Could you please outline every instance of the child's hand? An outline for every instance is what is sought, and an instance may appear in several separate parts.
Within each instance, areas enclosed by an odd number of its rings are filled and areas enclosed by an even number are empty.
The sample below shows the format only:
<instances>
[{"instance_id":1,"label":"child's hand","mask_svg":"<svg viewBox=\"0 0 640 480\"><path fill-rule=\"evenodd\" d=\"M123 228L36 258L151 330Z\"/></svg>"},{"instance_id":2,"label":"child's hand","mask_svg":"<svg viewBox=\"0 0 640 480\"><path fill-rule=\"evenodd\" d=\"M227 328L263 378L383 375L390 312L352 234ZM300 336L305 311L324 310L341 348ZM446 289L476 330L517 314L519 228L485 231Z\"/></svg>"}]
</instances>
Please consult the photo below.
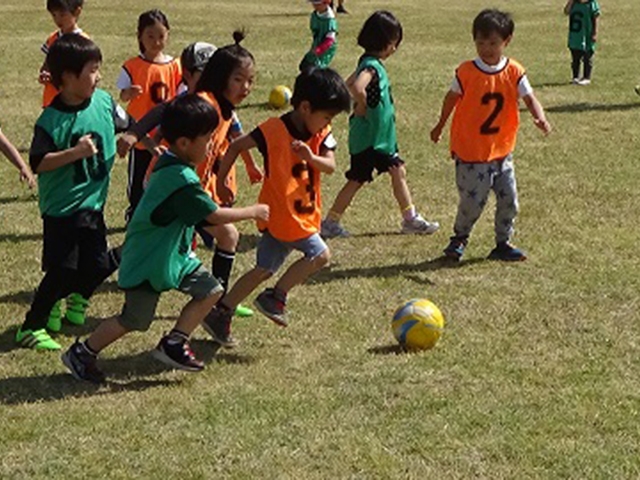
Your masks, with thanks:
<instances>
[{"instance_id":1,"label":"child's hand","mask_svg":"<svg viewBox=\"0 0 640 480\"><path fill-rule=\"evenodd\" d=\"M430 137L432 141L432 142L437 143L440 141L442 134L442 127L439 123L431 130L430 135Z\"/></svg>"},{"instance_id":2,"label":"child's hand","mask_svg":"<svg viewBox=\"0 0 640 480\"><path fill-rule=\"evenodd\" d=\"M366 102L355 102L354 105L354 110L353 112L355 116L364 117L366 116Z\"/></svg>"},{"instance_id":3,"label":"child's hand","mask_svg":"<svg viewBox=\"0 0 640 480\"><path fill-rule=\"evenodd\" d=\"M543 131L545 135L549 134L551 132L552 128L549 122L545 119L534 119L534 123L536 127Z\"/></svg>"},{"instance_id":4,"label":"child's hand","mask_svg":"<svg viewBox=\"0 0 640 480\"><path fill-rule=\"evenodd\" d=\"M85 158L91 157L97 154L98 150L91 137L91 134L88 134L81 137L74 148L78 156L78 160Z\"/></svg>"},{"instance_id":5,"label":"child's hand","mask_svg":"<svg viewBox=\"0 0 640 480\"><path fill-rule=\"evenodd\" d=\"M253 218L259 220L267 221L269 218L269 206L266 204L255 204L253 207L254 211Z\"/></svg>"},{"instance_id":6,"label":"child's hand","mask_svg":"<svg viewBox=\"0 0 640 480\"><path fill-rule=\"evenodd\" d=\"M245 166L251 185L261 182L263 178L263 173L255 163L247 163Z\"/></svg>"},{"instance_id":7,"label":"child's hand","mask_svg":"<svg viewBox=\"0 0 640 480\"><path fill-rule=\"evenodd\" d=\"M44 70L41 70L39 74L38 81L39 83L44 85L50 83L51 81L51 75L48 71Z\"/></svg>"},{"instance_id":8,"label":"child's hand","mask_svg":"<svg viewBox=\"0 0 640 480\"><path fill-rule=\"evenodd\" d=\"M313 157L313 153L310 148L307 144L299 140L294 140L291 144L292 149L297 156L301 159L306 161L310 161Z\"/></svg>"},{"instance_id":9,"label":"child's hand","mask_svg":"<svg viewBox=\"0 0 640 480\"><path fill-rule=\"evenodd\" d=\"M134 99L143 94L144 91L141 85L132 85L132 86L128 88L123 90L123 96L127 98L126 102Z\"/></svg>"},{"instance_id":10,"label":"child's hand","mask_svg":"<svg viewBox=\"0 0 640 480\"><path fill-rule=\"evenodd\" d=\"M24 182L25 181L26 181L29 188L32 189L36 186L36 179L32 172L28 169L26 168L20 170L20 180Z\"/></svg>"},{"instance_id":11,"label":"child's hand","mask_svg":"<svg viewBox=\"0 0 640 480\"><path fill-rule=\"evenodd\" d=\"M229 205L233 204L235 200L234 195L232 191L226 184L222 178L218 178L216 182L216 193L220 200L223 205Z\"/></svg>"},{"instance_id":12,"label":"child's hand","mask_svg":"<svg viewBox=\"0 0 640 480\"><path fill-rule=\"evenodd\" d=\"M131 149L138 141L136 136L130 133L126 133L118 138L117 143L117 152L120 157L125 157Z\"/></svg>"}]
</instances>

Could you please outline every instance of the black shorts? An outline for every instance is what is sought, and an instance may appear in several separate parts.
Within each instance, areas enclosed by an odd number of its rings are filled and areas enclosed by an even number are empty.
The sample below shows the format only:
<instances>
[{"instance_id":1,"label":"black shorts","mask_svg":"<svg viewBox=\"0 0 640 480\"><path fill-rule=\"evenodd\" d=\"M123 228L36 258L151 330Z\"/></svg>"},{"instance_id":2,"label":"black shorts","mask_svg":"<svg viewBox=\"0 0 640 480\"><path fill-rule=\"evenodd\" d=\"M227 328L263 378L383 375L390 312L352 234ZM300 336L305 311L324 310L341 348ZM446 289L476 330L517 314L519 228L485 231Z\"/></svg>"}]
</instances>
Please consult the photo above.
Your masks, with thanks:
<instances>
[{"instance_id":1,"label":"black shorts","mask_svg":"<svg viewBox=\"0 0 640 480\"><path fill-rule=\"evenodd\" d=\"M44 236L42 267L44 271L59 267L69 268L74 270L91 271L101 270L110 268L107 249L106 230L103 213L94 211L83 210L66 217L59 217L43 216Z\"/></svg>"},{"instance_id":2,"label":"black shorts","mask_svg":"<svg viewBox=\"0 0 640 480\"><path fill-rule=\"evenodd\" d=\"M379 174L386 172L392 167L404 165L404 162L397 153L393 154L382 153L377 151L372 148L368 148L362 152L351 156L350 169L344 174L348 180L364 183L373 181L373 174L374 168Z\"/></svg>"}]
</instances>

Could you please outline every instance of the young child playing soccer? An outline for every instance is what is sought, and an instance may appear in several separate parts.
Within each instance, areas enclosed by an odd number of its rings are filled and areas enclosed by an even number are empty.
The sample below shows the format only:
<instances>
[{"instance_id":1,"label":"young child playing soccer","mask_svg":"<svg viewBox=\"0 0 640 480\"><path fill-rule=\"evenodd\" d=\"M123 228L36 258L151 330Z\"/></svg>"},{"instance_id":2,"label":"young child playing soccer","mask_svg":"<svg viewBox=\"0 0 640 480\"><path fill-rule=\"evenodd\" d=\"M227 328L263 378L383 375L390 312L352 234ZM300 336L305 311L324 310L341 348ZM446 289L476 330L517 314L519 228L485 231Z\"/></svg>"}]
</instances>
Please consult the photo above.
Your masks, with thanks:
<instances>
[{"instance_id":1,"label":"young child playing soccer","mask_svg":"<svg viewBox=\"0 0 640 480\"><path fill-rule=\"evenodd\" d=\"M335 169L334 151L336 143L331 131L330 123L334 116L350 108L350 97L345 83L334 70L317 68L304 71L297 77L291 102L294 110L280 117L268 119L250 133L239 138L231 144L221 163L217 179L217 191L222 200L231 201L234 193L225 185L227 174L241 151L257 148L263 156L265 176L258 200L270 205L270 219L258 221L258 229L263 233L257 248L257 265L238 280L206 318L203 325L218 343L226 348L236 345L229 329L235 307L263 282L276 273L292 250L299 250L305 256L293 263L274 285L258 295L254 303L261 313L281 326L288 325L285 308L289 291L328 263L330 256L328 248L318 233L321 219L320 174L331 174Z\"/></svg>"},{"instance_id":2,"label":"young child playing soccer","mask_svg":"<svg viewBox=\"0 0 640 480\"><path fill-rule=\"evenodd\" d=\"M331 0L308 0L313 6L314 10L310 17L310 27L312 34L312 44L310 49L303 58L299 65L300 72L312 67L318 67L325 68L329 66L336 53L337 45L337 37L338 27L334 12L331 4Z\"/></svg>"},{"instance_id":3,"label":"young child playing soccer","mask_svg":"<svg viewBox=\"0 0 640 480\"><path fill-rule=\"evenodd\" d=\"M221 48L216 51L213 46L202 52L208 44L196 43L202 46L198 51L198 62L192 61L196 51L189 46L185 49L181 58L184 78L190 92L200 92L201 96L211 103L218 113L219 122L212 135L212 144L206 160L199 165L197 170L205 189L217 203L221 203L215 192L215 171L229 144L229 137L238 136L242 131L234 110L250 92L253 83L254 69L254 61L251 53L239 45L243 38L241 32L235 32L236 43ZM239 234L234 224L220 224L207 229L197 228L198 233L205 239L214 237L216 242L212 264L212 272L226 291L235 258L235 254L239 238ZM136 125L123 140L125 147L154 127L154 121L166 106L163 104L156 107ZM243 159L251 182L256 183L262 179L262 173L249 153L245 152ZM245 317L253 314L252 310L239 304L235 314ZM235 179L235 168L230 174L235 195L237 191Z\"/></svg>"},{"instance_id":4,"label":"young child playing soccer","mask_svg":"<svg viewBox=\"0 0 640 480\"><path fill-rule=\"evenodd\" d=\"M24 161L15 147L7 138L0 129L0 150L5 156L20 172L20 180L28 182L27 183L30 189L36 186L36 180L31 170Z\"/></svg>"},{"instance_id":5,"label":"young child playing soccer","mask_svg":"<svg viewBox=\"0 0 640 480\"><path fill-rule=\"evenodd\" d=\"M580 85L589 85L591 82L591 76L593 65L593 58L595 51L597 36L598 23L600 15L600 8L597 0L568 0L564 9L564 13L569 16L569 23L568 46L571 52L572 58L572 83ZM580 64L583 63L583 77L580 76Z\"/></svg>"},{"instance_id":6,"label":"young child playing soccer","mask_svg":"<svg viewBox=\"0 0 640 480\"><path fill-rule=\"evenodd\" d=\"M350 233L340 225L340 219L356 194L366 183L373 181L372 173L375 169L380 173L386 172L390 174L393 192L403 217L401 233L433 234L439 227L438 222L429 222L416 212L407 183L404 162L399 156L396 137L395 110L389 79L385 68L382 62L394 53L402 40L402 25L389 11L377 11L366 20L358 37L358 44L366 51L359 60L356 70L346 81L355 103L353 114L349 120L349 149L351 157L351 167L346 173L347 181L337 196L322 225L321 233L324 238L345 237Z\"/></svg>"},{"instance_id":7,"label":"young child playing soccer","mask_svg":"<svg viewBox=\"0 0 640 480\"><path fill-rule=\"evenodd\" d=\"M88 37L78 26L77 22L83 8L84 0L47 0L46 7L58 29L50 35L42 45L41 50L46 56L52 44L62 35L72 33L81 34ZM59 92L54 86L51 81L51 77L49 68L45 59L40 69L39 78L39 82L44 85L42 106L45 108L50 104Z\"/></svg>"},{"instance_id":8,"label":"young child playing soccer","mask_svg":"<svg viewBox=\"0 0 640 480\"><path fill-rule=\"evenodd\" d=\"M115 132L127 129L129 121L125 113L104 90L95 89L100 79L99 70L102 58L100 50L92 41L77 34L69 34L61 37L51 46L47 59L53 85L60 90L51 105L43 110L36 124L30 152L30 165L38 175L39 205L44 227L43 269L46 273L37 290L29 311L15 338L19 345L33 349L56 350L61 346L46 332L45 327L59 330L59 325L51 327L48 323L52 306L72 292L78 292L86 302L100 283L117 268L117 260L107 251L106 228L103 215L115 153Z\"/></svg>"},{"instance_id":9,"label":"young child playing soccer","mask_svg":"<svg viewBox=\"0 0 640 480\"><path fill-rule=\"evenodd\" d=\"M137 121L156 105L173 98L176 94L182 75L179 61L163 53L168 41L170 27L167 17L159 10L151 10L140 14L138 21L138 41L140 54L126 61L123 66L116 84L120 92L120 100L128 103L127 112ZM145 174L153 155L141 143L130 151L127 195L130 202L125 216L129 221L142 195Z\"/></svg>"},{"instance_id":10,"label":"young child playing soccer","mask_svg":"<svg viewBox=\"0 0 640 480\"><path fill-rule=\"evenodd\" d=\"M445 96L439 121L430 133L433 143L439 141L449 116L455 111L451 128L450 147L452 157L455 162L457 187L460 197L454 228L454 234L444 252L447 257L458 260L462 257L472 229L483 210L492 189L496 195L495 232L496 246L489 255L490 260L519 261L527 259L525 253L509 243L513 232L514 221L518 211L518 201L513 160L513 155L519 123L519 98L523 100L534 120L534 124L547 135L552 129L545 116L543 109L534 94L523 67L516 61L503 55L513 36L514 22L509 14L496 10L488 9L483 11L474 19L472 32L478 55L476 59L462 63L458 68L450 90Z\"/></svg>"},{"instance_id":11,"label":"young child playing soccer","mask_svg":"<svg viewBox=\"0 0 640 480\"><path fill-rule=\"evenodd\" d=\"M164 136L170 146L157 163L136 212L128 225L119 273L119 286L125 290L125 303L121 314L102 322L85 342L76 341L62 356L62 360L74 377L100 384L106 378L97 365L97 355L105 348L132 331L147 331L152 321L161 292L176 289L193 297L182 310L174 328L161 339L154 353L158 359L172 367L188 371L201 371L205 366L191 351L188 341L191 334L209 312L222 292L222 286L201 264L190 248L195 224L211 225L248 219L268 220L269 207L259 204L243 208L219 208L202 188L195 168L206 156L212 133L218 122L216 111L208 102L196 95L184 95L175 99L166 108L161 125Z\"/></svg>"}]
</instances>

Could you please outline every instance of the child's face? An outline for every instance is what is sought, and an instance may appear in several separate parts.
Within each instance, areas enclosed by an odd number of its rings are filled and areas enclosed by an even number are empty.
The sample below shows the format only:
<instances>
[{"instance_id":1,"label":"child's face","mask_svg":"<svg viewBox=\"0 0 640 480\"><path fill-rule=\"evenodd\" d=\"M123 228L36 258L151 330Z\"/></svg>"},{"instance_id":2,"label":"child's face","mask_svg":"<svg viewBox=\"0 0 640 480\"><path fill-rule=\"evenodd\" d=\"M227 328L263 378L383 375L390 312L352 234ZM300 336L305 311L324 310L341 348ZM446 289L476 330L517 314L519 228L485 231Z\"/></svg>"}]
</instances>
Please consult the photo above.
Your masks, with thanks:
<instances>
[{"instance_id":1,"label":"child's face","mask_svg":"<svg viewBox=\"0 0 640 480\"><path fill-rule=\"evenodd\" d=\"M168 39L169 31L165 26L158 22L153 23L155 24L144 28L139 39L144 49L144 55L148 57L154 57L162 53L166 46Z\"/></svg>"},{"instance_id":2,"label":"child's face","mask_svg":"<svg viewBox=\"0 0 640 480\"><path fill-rule=\"evenodd\" d=\"M50 12L53 20L57 27L64 33L72 33L77 27L77 20L79 16L81 11L81 6L76 11L72 12L65 10L54 10Z\"/></svg>"},{"instance_id":3,"label":"child's face","mask_svg":"<svg viewBox=\"0 0 640 480\"><path fill-rule=\"evenodd\" d=\"M313 135L314 135L330 124L337 113L325 110L312 110L308 102L303 101L300 107L304 124L308 131Z\"/></svg>"},{"instance_id":4,"label":"child's face","mask_svg":"<svg viewBox=\"0 0 640 480\"><path fill-rule=\"evenodd\" d=\"M101 78L100 73L100 62L92 61L86 64L78 76L71 72L64 72L62 75L62 85L61 90L66 94L80 101L90 98L93 94Z\"/></svg>"},{"instance_id":5,"label":"child's face","mask_svg":"<svg viewBox=\"0 0 640 480\"><path fill-rule=\"evenodd\" d=\"M238 67L232 71L228 81L227 87L224 92L224 96L232 105L237 106L248 96L251 91L253 85L255 74L254 63L248 59Z\"/></svg>"},{"instance_id":6,"label":"child's face","mask_svg":"<svg viewBox=\"0 0 640 480\"><path fill-rule=\"evenodd\" d=\"M327 11L329 4L329 2L325 1L313 1L312 4L315 11L319 13L323 13Z\"/></svg>"},{"instance_id":7,"label":"child's face","mask_svg":"<svg viewBox=\"0 0 640 480\"><path fill-rule=\"evenodd\" d=\"M511 40L511 36L504 39L496 32L492 32L489 36L483 36L482 34L478 34L474 39L478 55L482 60L484 62L489 65L495 65L499 63L503 55L505 49Z\"/></svg>"},{"instance_id":8,"label":"child's face","mask_svg":"<svg viewBox=\"0 0 640 480\"><path fill-rule=\"evenodd\" d=\"M176 143L179 151L175 152L184 160L193 165L196 165L203 162L206 158L210 148L212 131L210 133L190 139L183 137L179 138Z\"/></svg>"},{"instance_id":9,"label":"child's face","mask_svg":"<svg viewBox=\"0 0 640 480\"><path fill-rule=\"evenodd\" d=\"M398 43L397 39L391 42L387 47L380 52L379 58L383 60L389 57L396 52L396 51L398 47Z\"/></svg>"}]
</instances>

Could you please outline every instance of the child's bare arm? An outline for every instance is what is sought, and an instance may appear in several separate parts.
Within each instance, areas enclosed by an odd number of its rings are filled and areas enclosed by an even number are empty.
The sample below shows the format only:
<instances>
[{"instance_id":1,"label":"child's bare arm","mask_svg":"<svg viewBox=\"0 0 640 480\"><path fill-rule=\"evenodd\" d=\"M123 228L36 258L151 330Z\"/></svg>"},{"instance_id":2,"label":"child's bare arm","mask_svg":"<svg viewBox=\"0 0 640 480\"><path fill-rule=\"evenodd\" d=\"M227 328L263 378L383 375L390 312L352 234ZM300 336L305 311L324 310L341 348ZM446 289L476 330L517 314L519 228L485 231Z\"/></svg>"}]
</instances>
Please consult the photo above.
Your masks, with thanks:
<instances>
[{"instance_id":1,"label":"child's bare arm","mask_svg":"<svg viewBox=\"0 0 640 480\"><path fill-rule=\"evenodd\" d=\"M358 74L354 73L347 79L346 83L350 93L354 101L354 114L357 116L366 116L366 102L367 100L366 89L373 78L373 74L367 68Z\"/></svg>"},{"instance_id":2,"label":"child's bare arm","mask_svg":"<svg viewBox=\"0 0 640 480\"><path fill-rule=\"evenodd\" d=\"M17 150L12 143L8 140L4 134L0 130L0 150L7 158L20 172L20 176L23 181L27 181L29 188L33 188L36 183L35 177L28 166L24 161Z\"/></svg>"},{"instance_id":3,"label":"child's bare arm","mask_svg":"<svg viewBox=\"0 0 640 480\"><path fill-rule=\"evenodd\" d=\"M430 138L434 143L438 143L441 138L442 132L451 114L455 108L460 97L459 93L449 90L445 96L443 102L439 121L430 132Z\"/></svg>"},{"instance_id":4,"label":"child's bare arm","mask_svg":"<svg viewBox=\"0 0 640 480\"><path fill-rule=\"evenodd\" d=\"M293 150L299 158L306 161L319 171L326 174L332 174L336 168L334 151L329 149L324 148L321 150L319 155L315 155L307 144L299 140L295 140L291 145Z\"/></svg>"},{"instance_id":5,"label":"child's bare arm","mask_svg":"<svg viewBox=\"0 0 640 480\"><path fill-rule=\"evenodd\" d=\"M124 89L120 90L120 100L124 102L128 102L140 96L143 92L143 88L139 85L132 85L131 87Z\"/></svg>"},{"instance_id":6,"label":"child's bare arm","mask_svg":"<svg viewBox=\"0 0 640 480\"><path fill-rule=\"evenodd\" d=\"M550 133L552 129L551 125L547 120L542 106L537 99L533 93L532 93L522 98L533 118L535 125L546 134Z\"/></svg>"},{"instance_id":7,"label":"child's bare arm","mask_svg":"<svg viewBox=\"0 0 640 480\"><path fill-rule=\"evenodd\" d=\"M36 170L36 173L40 173L54 170L87 157L90 157L98 153L98 150L91 138L90 133L81 137L75 147L56 152L47 153L42 159Z\"/></svg>"},{"instance_id":8,"label":"child's bare arm","mask_svg":"<svg viewBox=\"0 0 640 480\"><path fill-rule=\"evenodd\" d=\"M597 39L597 34L599 22L599 15L593 17L592 28L592 40L595 42Z\"/></svg>"},{"instance_id":9,"label":"child's bare arm","mask_svg":"<svg viewBox=\"0 0 640 480\"><path fill-rule=\"evenodd\" d=\"M565 15L569 15L575 0L568 0L564 8L564 13Z\"/></svg>"},{"instance_id":10,"label":"child's bare arm","mask_svg":"<svg viewBox=\"0 0 640 480\"><path fill-rule=\"evenodd\" d=\"M249 207L235 208L221 207L207 216L206 221L213 225L228 223L232 223L245 220L253 219L268 220L269 216L269 206L265 204L255 204Z\"/></svg>"},{"instance_id":11,"label":"child's bare arm","mask_svg":"<svg viewBox=\"0 0 640 480\"><path fill-rule=\"evenodd\" d=\"M223 202L233 202L233 194L230 189L226 186L226 178L231 168L242 151L246 151L256 147L257 145L254 139L249 134L245 134L234 140L229 146L219 165L219 169L217 173L216 187L216 191L218 195Z\"/></svg>"}]
</instances>

